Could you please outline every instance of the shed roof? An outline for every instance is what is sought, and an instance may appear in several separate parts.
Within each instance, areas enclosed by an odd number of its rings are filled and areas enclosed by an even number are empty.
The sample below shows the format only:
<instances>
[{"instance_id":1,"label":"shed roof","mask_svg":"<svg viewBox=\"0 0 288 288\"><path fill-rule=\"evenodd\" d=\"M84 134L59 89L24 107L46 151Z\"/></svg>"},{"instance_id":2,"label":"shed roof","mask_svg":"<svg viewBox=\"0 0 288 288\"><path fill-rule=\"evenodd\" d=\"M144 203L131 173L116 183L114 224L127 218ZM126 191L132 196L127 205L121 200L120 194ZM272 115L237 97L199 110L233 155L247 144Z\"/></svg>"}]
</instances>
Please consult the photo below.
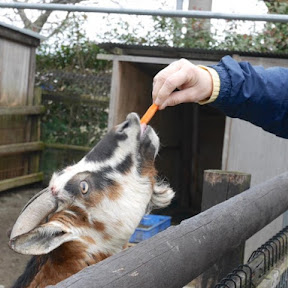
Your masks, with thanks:
<instances>
[{"instance_id":1,"label":"shed roof","mask_svg":"<svg viewBox=\"0 0 288 288\"><path fill-rule=\"evenodd\" d=\"M206 49L187 48L171 47L140 45L135 45L116 43L102 43L98 45L104 49L108 52L114 54L122 55L145 56L155 57L176 58L191 58L191 55L193 55L193 59L204 59L214 61L223 57L226 55L238 55L245 56L262 57L277 58L288 59L288 54L282 53L271 53L239 51L228 50Z\"/></svg>"},{"instance_id":2,"label":"shed roof","mask_svg":"<svg viewBox=\"0 0 288 288\"><path fill-rule=\"evenodd\" d=\"M43 36L37 33L27 29L21 28L2 22L0 22L0 37L3 38L16 42L17 42L30 46L35 46L35 47L39 45L41 40L47 39Z\"/></svg>"}]
</instances>

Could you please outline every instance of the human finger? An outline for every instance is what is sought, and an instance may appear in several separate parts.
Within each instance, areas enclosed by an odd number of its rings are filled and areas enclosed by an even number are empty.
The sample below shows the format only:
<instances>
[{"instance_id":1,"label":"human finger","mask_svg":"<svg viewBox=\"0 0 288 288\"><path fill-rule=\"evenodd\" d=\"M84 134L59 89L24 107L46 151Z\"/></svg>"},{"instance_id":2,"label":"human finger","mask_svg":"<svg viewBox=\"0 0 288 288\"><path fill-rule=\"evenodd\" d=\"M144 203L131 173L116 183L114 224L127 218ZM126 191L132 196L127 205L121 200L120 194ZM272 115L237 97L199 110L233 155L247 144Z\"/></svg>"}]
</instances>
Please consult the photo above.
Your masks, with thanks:
<instances>
[{"instance_id":1,"label":"human finger","mask_svg":"<svg viewBox=\"0 0 288 288\"><path fill-rule=\"evenodd\" d=\"M187 69L186 67L182 67L182 68L169 76L162 85L159 91L155 100L155 104L159 105L161 108L161 106L170 96L173 91L178 88L180 90L189 88L189 87L194 85L195 81L195 77L193 71L189 71L192 69Z\"/></svg>"},{"instance_id":2,"label":"human finger","mask_svg":"<svg viewBox=\"0 0 288 288\"><path fill-rule=\"evenodd\" d=\"M166 108L168 106L175 106L182 103L193 102L199 102L201 99L197 90L189 89L185 89L183 90L176 91L172 93L171 93L167 99L159 106L159 109L162 110Z\"/></svg>"},{"instance_id":3,"label":"human finger","mask_svg":"<svg viewBox=\"0 0 288 288\"><path fill-rule=\"evenodd\" d=\"M153 80L153 85L152 96L154 101L155 101L158 95L159 91L165 82L168 77L180 69L178 61L174 61L176 62L173 62L169 65L156 74Z\"/></svg>"}]
</instances>

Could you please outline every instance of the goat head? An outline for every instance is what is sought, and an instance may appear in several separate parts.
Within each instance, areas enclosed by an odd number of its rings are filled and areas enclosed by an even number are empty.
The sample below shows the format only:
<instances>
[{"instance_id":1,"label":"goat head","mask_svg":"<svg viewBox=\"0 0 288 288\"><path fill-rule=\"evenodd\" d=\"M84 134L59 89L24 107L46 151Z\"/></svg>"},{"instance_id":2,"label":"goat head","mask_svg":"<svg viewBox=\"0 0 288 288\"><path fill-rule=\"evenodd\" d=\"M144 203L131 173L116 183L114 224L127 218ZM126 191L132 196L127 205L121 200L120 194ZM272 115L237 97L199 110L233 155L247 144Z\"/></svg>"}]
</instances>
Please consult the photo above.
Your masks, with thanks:
<instances>
[{"instance_id":1,"label":"goat head","mask_svg":"<svg viewBox=\"0 0 288 288\"><path fill-rule=\"evenodd\" d=\"M159 149L159 139L152 127L141 124L138 115L134 113L130 113L124 122L116 126L81 160L77 163L53 174L48 187L32 198L23 209L12 230L9 244L12 249L19 253L33 255L49 254L50 258L57 257L57 264L71 270L64 275L58 277L57 281L46 282L45 285L56 283L84 268L120 251L128 241L143 216L147 211L157 207L166 207L175 194L168 184L158 180L154 161ZM39 270L48 265L48 260L42 260ZM72 258L74 265L70 269Z\"/></svg>"}]
</instances>

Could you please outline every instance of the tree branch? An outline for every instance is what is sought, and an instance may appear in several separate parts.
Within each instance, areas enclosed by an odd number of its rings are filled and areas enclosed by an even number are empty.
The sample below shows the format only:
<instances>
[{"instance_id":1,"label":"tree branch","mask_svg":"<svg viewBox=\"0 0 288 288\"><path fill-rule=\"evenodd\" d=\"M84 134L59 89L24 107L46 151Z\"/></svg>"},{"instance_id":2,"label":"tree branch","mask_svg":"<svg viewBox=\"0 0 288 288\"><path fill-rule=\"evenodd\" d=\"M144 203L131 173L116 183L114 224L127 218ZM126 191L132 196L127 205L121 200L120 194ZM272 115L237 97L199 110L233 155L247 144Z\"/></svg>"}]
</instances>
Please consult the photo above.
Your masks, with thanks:
<instances>
[{"instance_id":1,"label":"tree branch","mask_svg":"<svg viewBox=\"0 0 288 288\"><path fill-rule=\"evenodd\" d=\"M47 38L49 38L58 33L67 25L69 18L70 12L68 12L64 20L48 35Z\"/></svg>"},{"instance_id":2,"label":"tree branch","mask_svg":"<svg viewBox=\"0 0 288 288\"><path fill-rule=\"evenodd\" d=\"M32 23L26 15L23 9L17 9L18 12L16 12L20 17L23 23L25 28L30 28ZM20 1L14 0L14 2L18 2Z\"/></svg>"},{"instance_id":3,"label":"tree branch","mask_svg":"<svg viewBox=\"0 0 288 288\"><path fill-rule=\"evenodd\" d=\"M40 16L33 22L29 19L23 9L16 9L18 10L17 12L21 19L23 23L25 28L33 30L35 32L40 33L43 27L48 20L49 17L53 11L46 11L40 14ZM82 2L84 0L53 0L49 3L51 4L55 4L59 3L64 4L74 4ZM62 27L62 23L56 28L56 29L60 28L61 25ZM67 21L67 15L66 18L62 21ZM16 0L14 0L14 2L19 2ZM55 33L52 34L56 34L56 31ZM69 13L66 14L69 15Z\"/></svg>"}]
</instances>

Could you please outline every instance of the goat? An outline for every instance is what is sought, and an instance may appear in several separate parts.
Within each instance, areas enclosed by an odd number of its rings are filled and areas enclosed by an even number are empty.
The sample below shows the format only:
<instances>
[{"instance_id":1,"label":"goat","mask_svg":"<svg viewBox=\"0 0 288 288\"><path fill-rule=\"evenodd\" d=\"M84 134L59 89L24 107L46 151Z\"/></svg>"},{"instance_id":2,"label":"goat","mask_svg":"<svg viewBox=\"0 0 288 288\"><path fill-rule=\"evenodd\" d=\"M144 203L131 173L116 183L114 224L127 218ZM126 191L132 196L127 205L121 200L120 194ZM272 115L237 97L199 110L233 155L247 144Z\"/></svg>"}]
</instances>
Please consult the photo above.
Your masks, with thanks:
<instances>
[{"instance_id":1,"label":"goat","mask_svg":"<svg viewBox=\"0 0 288 288\"><path fill-rule=\"evenodd\" d=\"M154 161L159 149L159 139L152 127L141 124L138 115L130 112L124 122L116 126L81 160L73 166L69 166L61 171L53 174L48 187L37 194L26 204L13 227L10 237L9 246L15 251L23 254L34 255L28 263L23 275L19 277L13 287L18 288L35 287L39 288L54 285L88 266L96 263L122 250L146 212L151 209L165 207L169 204L174 196L174 192L169 185L158 179Z\"/></svg>"}]
</instances>

